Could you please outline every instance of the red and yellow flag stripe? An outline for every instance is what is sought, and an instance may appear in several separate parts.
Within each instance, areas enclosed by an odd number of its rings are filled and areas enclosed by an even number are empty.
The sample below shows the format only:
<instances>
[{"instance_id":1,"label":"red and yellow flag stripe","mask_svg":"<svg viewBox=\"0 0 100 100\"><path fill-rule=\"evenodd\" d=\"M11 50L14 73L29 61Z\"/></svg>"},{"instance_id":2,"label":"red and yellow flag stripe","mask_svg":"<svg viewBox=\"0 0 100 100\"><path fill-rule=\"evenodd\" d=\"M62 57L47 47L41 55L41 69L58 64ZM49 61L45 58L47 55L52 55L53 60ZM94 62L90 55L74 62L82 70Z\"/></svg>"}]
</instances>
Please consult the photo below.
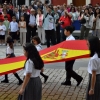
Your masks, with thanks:
<instances>
[{"instance_id":1,"label":"red and yellow flag stripe","mask_svg":"<svg viewBox=\"0 0 100 100\"><path fill-rule=\"evenodd\" d=\"M44 63L51 63L58 62L67 61L75 59L84 58L89 57L90 53L89 49L88 51L87 42L84 40L78 40L76 41L65 41L61 43L54 46L51 46L51 47L40 51L41 58L43 59ZM19 56L19 57L4 59L0 59L0 75L11 73L13 73L23 68L26 58L23 56Z\"/></svg>"}]
</instances>

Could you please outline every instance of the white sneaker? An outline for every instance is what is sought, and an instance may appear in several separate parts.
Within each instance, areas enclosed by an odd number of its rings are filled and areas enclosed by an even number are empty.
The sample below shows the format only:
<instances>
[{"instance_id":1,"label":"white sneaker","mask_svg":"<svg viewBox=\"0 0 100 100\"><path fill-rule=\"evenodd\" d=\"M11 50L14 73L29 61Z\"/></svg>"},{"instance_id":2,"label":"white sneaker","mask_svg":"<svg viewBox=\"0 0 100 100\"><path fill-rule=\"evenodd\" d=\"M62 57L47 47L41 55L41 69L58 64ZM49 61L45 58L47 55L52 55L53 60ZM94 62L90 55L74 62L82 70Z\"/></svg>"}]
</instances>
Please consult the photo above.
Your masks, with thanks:
<instances>
[{"instance_id":1,"label":"white sneaker","mask_svg":"<svg viewBox=\"0 0 100 100\"><path fill-rule=\"evenodd\" d=\"M1 43L0 46L2 45Z\"/></svg>"}]
</instances>

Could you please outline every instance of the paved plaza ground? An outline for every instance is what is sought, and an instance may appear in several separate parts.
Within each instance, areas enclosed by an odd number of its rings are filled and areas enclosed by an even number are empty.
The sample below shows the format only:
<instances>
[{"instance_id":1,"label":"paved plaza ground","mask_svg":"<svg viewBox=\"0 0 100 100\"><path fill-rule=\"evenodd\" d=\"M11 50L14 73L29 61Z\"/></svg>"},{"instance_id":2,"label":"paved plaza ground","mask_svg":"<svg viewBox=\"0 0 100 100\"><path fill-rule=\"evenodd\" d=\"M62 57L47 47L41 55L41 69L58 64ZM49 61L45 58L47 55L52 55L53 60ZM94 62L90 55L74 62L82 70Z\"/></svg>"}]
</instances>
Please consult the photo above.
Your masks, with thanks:
<instances>
[{"instance_id":1,"label":"paved plaza ground","mask_svg":"<svg viewBox=\"0 0 100 100\"><path fill-rule=\"evenodd\" d=\"M82 82L79 87L76 87L76 83L77 84L75 80L73 78L72 81L72 86L61 86L61 81L62 83L65 79L65 74L66 76L64 68L46 67L45 66L45 70L44 73L49 76L49 78L46 84L43 83L44 80L43 77L41 77L43 85L41 86L43 86L43 90L42 94L43 94L42 100L86 100L85 97L86 90L87 86L88 78L87 68L85 67L81 67L76 70L76 72L84 78ZM18 95L19 90L21 86L18 86L17 83L18 82L16 78L12 75L14 74L9 74L9 82L8 84L0 83L0 100L16 100ZM21 47L15 47L15 54L18 56L23 54L23 51ZM0 47L0 58L4 58L5 56L6 48L4 47ZM23 70L19 70L21 71L18 71L18 73L23 80ZM0 76L0 81L4 79L4 76ZM86 61L88 60L83 60ZM79 61L81 61L80 59Z\"/></svg>"}]
</instances>

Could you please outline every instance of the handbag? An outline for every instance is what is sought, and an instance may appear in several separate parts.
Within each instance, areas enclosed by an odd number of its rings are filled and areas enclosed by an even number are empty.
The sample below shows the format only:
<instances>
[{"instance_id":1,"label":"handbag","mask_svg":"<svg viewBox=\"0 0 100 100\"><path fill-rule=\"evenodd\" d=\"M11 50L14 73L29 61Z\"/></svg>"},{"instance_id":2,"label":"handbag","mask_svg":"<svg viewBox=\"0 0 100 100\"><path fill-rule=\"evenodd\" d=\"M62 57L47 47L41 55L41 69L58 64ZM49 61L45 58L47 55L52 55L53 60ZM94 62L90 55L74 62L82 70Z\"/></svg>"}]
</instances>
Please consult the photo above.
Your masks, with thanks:
<instances>
[{"instance_id":1,"label":"handbag","mask_svg":"<svg viewBox=\"0 0 100 100\"><path fill-rule=\"evenodd\" d=\"M19 94L18 98L16 99L18 100L22 100L22 95Z\"/></svg>"}]
</instances>

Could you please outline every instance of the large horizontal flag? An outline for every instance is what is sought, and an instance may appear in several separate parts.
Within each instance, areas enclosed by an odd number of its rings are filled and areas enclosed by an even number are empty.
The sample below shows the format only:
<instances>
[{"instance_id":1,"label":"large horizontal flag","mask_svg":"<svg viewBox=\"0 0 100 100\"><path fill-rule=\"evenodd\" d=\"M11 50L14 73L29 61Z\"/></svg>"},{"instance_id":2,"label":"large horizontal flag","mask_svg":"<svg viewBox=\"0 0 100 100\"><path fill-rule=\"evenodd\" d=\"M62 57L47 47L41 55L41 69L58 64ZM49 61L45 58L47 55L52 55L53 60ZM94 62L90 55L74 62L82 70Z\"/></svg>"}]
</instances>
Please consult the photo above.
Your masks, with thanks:
<instances>
[{"instance_id":1,"label":"large horizontal flag","mask_svg":"<svg viewBox=\"0 0 100 100\"><path fill-rule=\"evenodd\" d=\"M70 41L65 41L61 43L54 46L51 46L51 47L40 51L40 54L44 62L45 63L49 63L58 62L67 61L75 59L86 58L90 56L90 51L88 50L87 41L85 40L74 40Z\"/></svg>"},{"instance_id":2,"label":"large horizontal flag","mask_svg":"<svg viewBox=\"0 0 100 100\"><path fill-rule=\"evenodd\" d=\"M48 63L60 62L64 61L68 61L70 60L84 58L89 57L90 53L89 49L88 51L87 42L84 40L76 40L72 41L65 41L61 43L54 46L49 47L51 48L47 48L45 49L40 51L41 58L42 58L45 64ZM4 59L0 59L0 75L8 74L9 73L13 73L23 68L26 58L23 56L18 56L20 57L10 58Z\"/></svg>"}]
</instances>

